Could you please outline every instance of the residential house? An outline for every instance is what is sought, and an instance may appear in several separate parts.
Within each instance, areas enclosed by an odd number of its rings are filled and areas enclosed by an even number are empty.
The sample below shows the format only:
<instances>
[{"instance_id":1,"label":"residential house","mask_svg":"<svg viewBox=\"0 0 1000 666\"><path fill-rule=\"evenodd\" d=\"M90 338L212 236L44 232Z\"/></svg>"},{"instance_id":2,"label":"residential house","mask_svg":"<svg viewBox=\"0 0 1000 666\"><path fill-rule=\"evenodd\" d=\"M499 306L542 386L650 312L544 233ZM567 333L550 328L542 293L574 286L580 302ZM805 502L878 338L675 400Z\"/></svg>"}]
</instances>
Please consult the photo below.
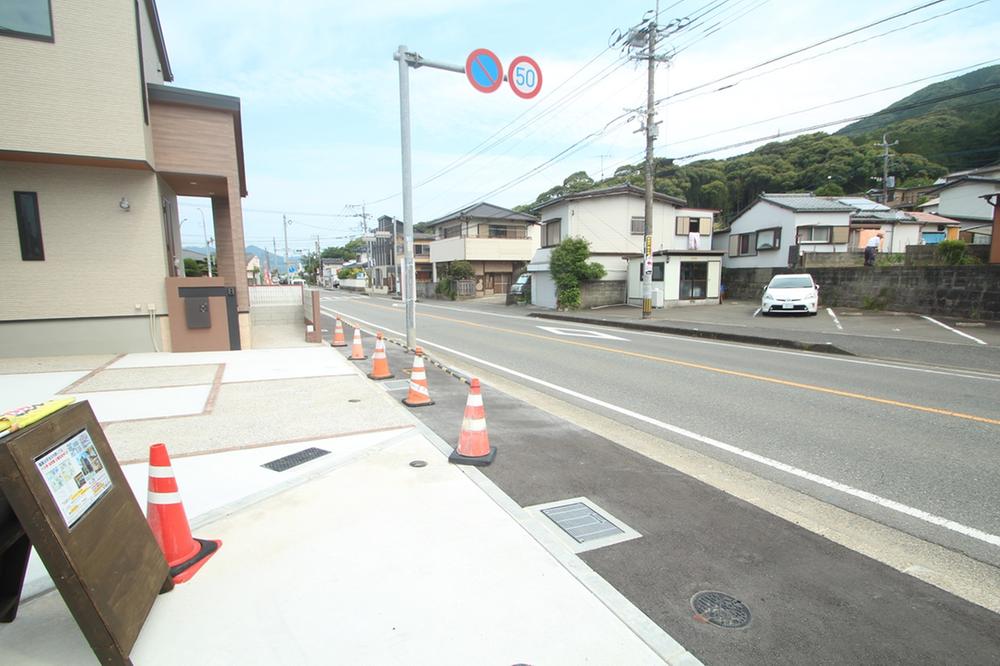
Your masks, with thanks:
<instances>
[{"instance_id":1,"label":"residential house","mask_svg":"<svg viewBox=\"0 0 1000 666\"><path fill-rule=\"evenodd\" d=\"M600 290L607 302L641 301L641 289L645 210L644 190L628 183L558 197L533 209L540 217L542 242L527 268L532 276L531 298L533 305L555 308L557 304L556 287L549 270L552 250L565 238L580 237L590 242L591 260L604 265L606 272ZM655 193L653 204L653 250L658 252L653 269L654 288L659 289L666 304L717 299L721 272L720 253L711 250L714 211L687 208L683 199ZM706 284L706 288L681 292L682 274Z\"/></svg>"},{"instance_id":2,"label":"residential house","mask_svg":"<svg viewBox=\"0 0 1000 666\"><path fill-rule=\"evenodd\" d=\"M475 270L476 296L507 293L514 278L522 272L539 245L537 217L487 203L480 202L427 223L435 238L429 243L432 278L435 283L451 263L457 261L469 261Z\"/></svg>"},{"instance_id":3,"label":"residential house","mask_svg":"<svg viewBox=\"0 0 1000 666\"><path fill-rule=\"evenodd\" d=\"M237 348L250 345L249 303L240 198L246 195L239 98L166 86L173 77L154 0L93 0L83 3L66 0L26 0L20 4L31 11L0 12L0 53L4 82L0 106L0 262L8 268L0 295L0 349L4 355L25 355ZM218 278L184 278L177 205L178 194L211 198ZM212 313L210 330L187 326L180 282L204 291ZM113 255L113 262L80 261L81 256Z\"/></svg>"},{"instance_id":4,"label":"residential house","mask_svg":"<svg viewBox=\"0 0 1000 666\"><path fill-rule=\"evenodd\" d=\"M405 238L403 221L389 216L380 216L378 220L376 239L372 245L373 285L386 288L391 293L401 293L401 281ZM435 235L413 231L413 244L415 279L418 286L418 294L428 289L433 277L430 256L430 244Z\"/></svg>"},{"instance_id":5,"label":"residential house","mask_svg":"<svg viewBox=\"0 0 1000 666\"><path fill-rule=\"evenodd\" d=\"M990 244L992 235L993 208L984 197L1000 192L1000 168L994 167L990 170L977 170L977 174L949 174L944 183L938 185L929 193L936 201L932 200L919 208L924 212L931 213L955 220L960 223L960 238L972 244Z\"/></svg>"},{"instance_id":6,"label":"residential house","mask_svg":"<svg viewBox=\"0 0 1000 666\"><path fill-rule=\"evenodd\" d=\"M721 263L728 268L781 267L797 263L799 253L820 252L848 252L851 217L857 208L830 198L816 197L810 193L765 194L758 195L757 200L737 215L726 231L715 233L713 248L726 252Z\"/></svg>"}]
</instances>

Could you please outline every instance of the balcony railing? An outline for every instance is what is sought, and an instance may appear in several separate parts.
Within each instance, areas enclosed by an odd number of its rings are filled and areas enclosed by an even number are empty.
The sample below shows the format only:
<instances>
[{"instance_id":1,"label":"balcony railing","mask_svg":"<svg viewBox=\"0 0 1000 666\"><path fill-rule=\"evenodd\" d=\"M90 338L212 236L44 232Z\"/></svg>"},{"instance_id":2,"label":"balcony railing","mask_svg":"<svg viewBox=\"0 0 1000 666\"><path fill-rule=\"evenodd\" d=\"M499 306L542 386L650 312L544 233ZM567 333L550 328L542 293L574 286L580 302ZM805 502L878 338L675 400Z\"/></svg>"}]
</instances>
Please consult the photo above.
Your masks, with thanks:
<instances>
[{"instance_id":1,"label":"balcony railing","mask_svg":"<svg viewBox=\"0 0 1000 666\"><path fill-rule=\"evenodd\" d=\"M529 238L525 229L508 229L505 231L497 231L486 233L470 233L450 235L448 236L440 235L436 236L435 240L442 240L450 238L498 239L524 239Z\"/></svg>"}]
</instances>

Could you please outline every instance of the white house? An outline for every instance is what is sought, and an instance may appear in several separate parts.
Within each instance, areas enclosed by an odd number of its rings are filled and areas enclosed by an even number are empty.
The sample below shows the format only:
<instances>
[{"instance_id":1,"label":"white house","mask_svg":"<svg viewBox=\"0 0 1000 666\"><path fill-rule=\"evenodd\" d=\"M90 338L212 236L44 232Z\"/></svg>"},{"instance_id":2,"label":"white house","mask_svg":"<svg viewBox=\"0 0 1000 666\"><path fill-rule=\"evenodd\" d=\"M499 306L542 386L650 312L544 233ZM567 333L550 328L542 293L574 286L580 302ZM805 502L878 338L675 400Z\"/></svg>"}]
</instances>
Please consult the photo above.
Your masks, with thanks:
<instances>
[{"instance_id":1,"label":"white house","mask_svg":"<svg viewBox=\"0 0 1000 666\"><path fill-rule=\"evenodd\" d=\"M953 174L946 177L947 181L927 194L937 200L936 205L932 205L932 200L921 206L921 210L958 221L961 225L960 237L968 242L976 244L989 244L992 237L993 207L982 197L1000 192L1000 168L993 172L979 172L985 175L961 175Z\"/></svg>"},{"instance_id":2,"label":"white house","mask_svg":"<svg viewBox=\"0 0 1000 666\"><path fill-rule=\"evenodd\" d=\"M527 269L532 275L532 305L556 308L556 289L548 266L552 251L564 238L581 237L590 242L591 260L602 264L606 268L605 282L621 282L621 301L633 298L633 281L638 280L638 272L630 269L630 258L642 257L645 213L644 190L629 184L615 186L561 196L533 209L541 218L541 246L535 253ZM712 228L714 211L688 208L682 199L657 193L654 197L652 226L654 251L669 254L681 253L687 256L701 256L706 262L706 268L714 262L715 266L709 270L715 281L714 295L702 297L714 298L718 296L719 254L711 251ZM677 292L678 279L669 282ZM679 297L666 297L666 301L678 301Z\"/></svg>"},{"instance_id":3,"label":"white house","mask_svg":"<svg viewBox=\"0 0 1000 666\"><path fill-rule=\"evenodd\" d=\"M764 194L735 218L727 231L717 233L713 242L714 249L724 252L723 265L731 268L780 267L789 265L789 249L797 245L796 258L799 252L848 252L851 218L857 208L833 199L816 197L810 193Z\"/></svg>"},{"instance_id":4,"label":"white house","mask_svg":"<svg viewBox=\"0 0 1000 666\"><path fill-rule=\"evenodd\" d=\"M538 224L535 216L480 202L427 223L436 238L429 243L433 280L437 282L442 269L453 261L470 261L475 272L476 294L480 296L507 293L515 276L521 273L539 244Z\"/></svg>"}]
</instances>

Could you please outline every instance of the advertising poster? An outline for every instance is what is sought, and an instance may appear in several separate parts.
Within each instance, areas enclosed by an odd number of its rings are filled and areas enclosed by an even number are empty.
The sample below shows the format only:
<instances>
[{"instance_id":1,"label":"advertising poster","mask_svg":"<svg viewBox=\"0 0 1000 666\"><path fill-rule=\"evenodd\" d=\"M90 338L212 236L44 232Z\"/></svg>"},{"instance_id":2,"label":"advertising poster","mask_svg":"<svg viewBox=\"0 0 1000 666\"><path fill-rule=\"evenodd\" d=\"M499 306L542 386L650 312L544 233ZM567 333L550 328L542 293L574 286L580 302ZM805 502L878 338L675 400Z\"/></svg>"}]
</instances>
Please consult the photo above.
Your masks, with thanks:
<instances>
[{"instance_id":1,"label":"advertising poster","mask_svg":"<svg viewBox=\"0 0 1000 666\"><path fill-rule=\"evenodd\" d=\"M35 463L59 509L67 527L72 527L111 487L111 481L103 463L87 430L85 428L61 444L35 459Z\"/></svg>"}]
</instances>

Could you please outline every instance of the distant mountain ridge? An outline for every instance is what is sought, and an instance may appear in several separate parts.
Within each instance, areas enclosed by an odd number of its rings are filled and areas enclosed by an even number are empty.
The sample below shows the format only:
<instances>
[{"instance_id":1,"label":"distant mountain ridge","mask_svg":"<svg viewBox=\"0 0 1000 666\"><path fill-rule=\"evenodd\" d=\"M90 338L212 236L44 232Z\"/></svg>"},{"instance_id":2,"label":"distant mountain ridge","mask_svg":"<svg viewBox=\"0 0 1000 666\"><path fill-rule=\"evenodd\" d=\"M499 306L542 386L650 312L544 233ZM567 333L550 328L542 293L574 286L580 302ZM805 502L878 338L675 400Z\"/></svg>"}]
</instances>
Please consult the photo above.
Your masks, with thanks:
<instances>
[{"instance_id":1,"label":"distant mountain ridge","mask_svg":"<svg viewBox=\"0 0 1000 666\"><path fill-rule=\"evenodd\" d=\"M257 256L260 259L262 270L265 264L265 256L271 270L277 270L282 273L287 272L283 255L277 255L265 249L254 245L250 245L245 247L245 254ZM203 246L184 246L183 249L188 251L195 252L206 255L210 248ZM297 266L302 266L302 257L298 255L293 255L289 254L289 264ZM214 246L211 250L214 258L216 252Z\"/></svg>"}]
</instances>

